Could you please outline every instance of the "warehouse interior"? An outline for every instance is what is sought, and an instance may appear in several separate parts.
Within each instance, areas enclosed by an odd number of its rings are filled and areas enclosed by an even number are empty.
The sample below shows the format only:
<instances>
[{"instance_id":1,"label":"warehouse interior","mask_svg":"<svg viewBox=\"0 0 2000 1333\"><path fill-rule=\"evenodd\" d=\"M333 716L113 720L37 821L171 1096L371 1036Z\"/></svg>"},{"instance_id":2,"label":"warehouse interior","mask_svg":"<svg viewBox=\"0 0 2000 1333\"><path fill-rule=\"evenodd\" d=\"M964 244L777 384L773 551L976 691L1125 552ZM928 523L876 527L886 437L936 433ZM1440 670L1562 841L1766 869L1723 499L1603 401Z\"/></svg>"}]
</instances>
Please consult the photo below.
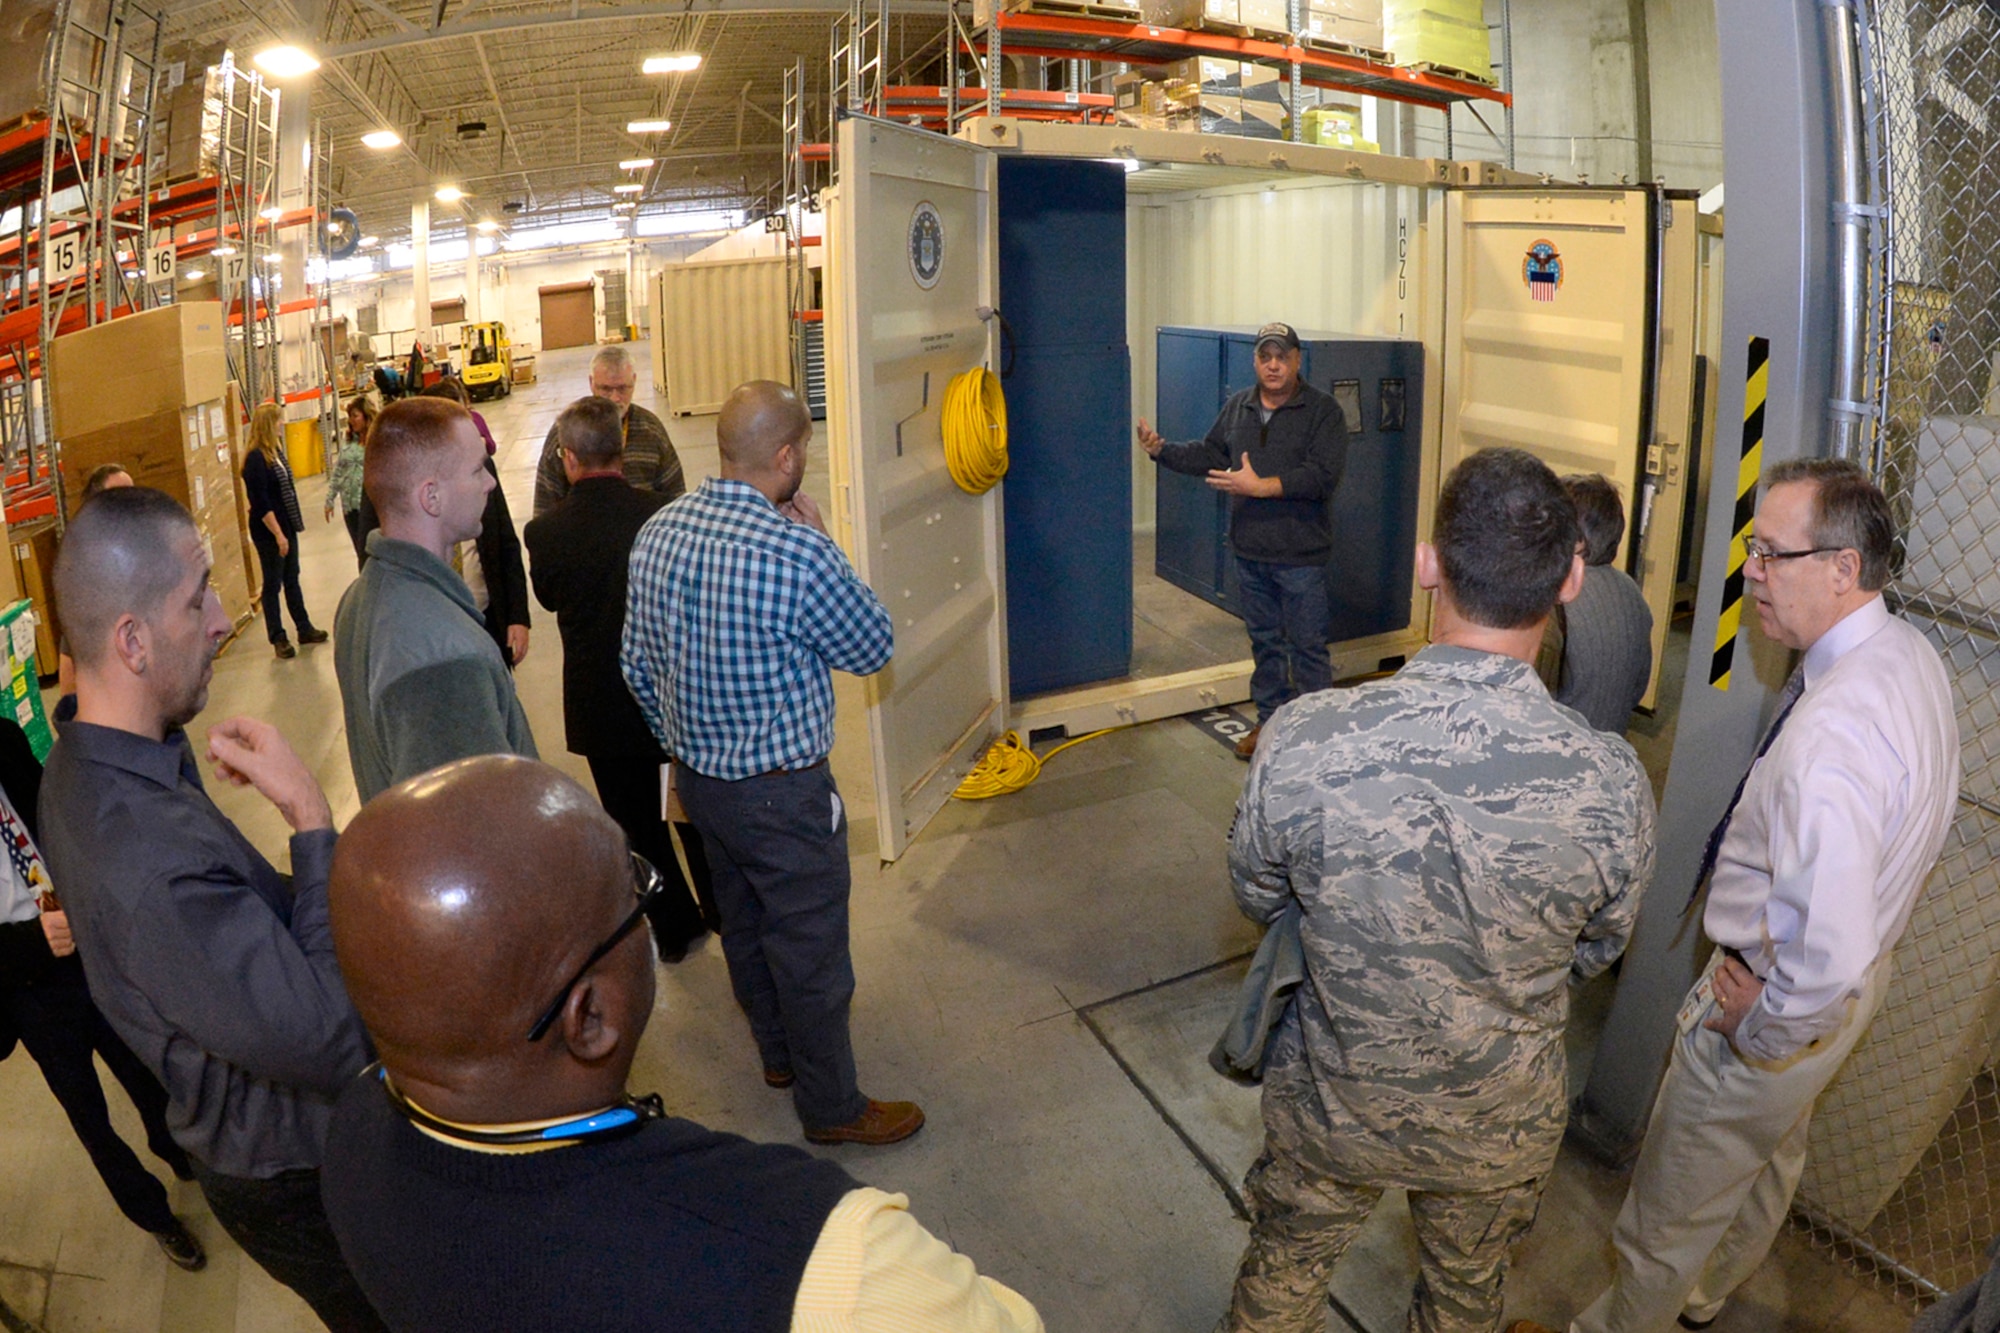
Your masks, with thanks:
<instances>
[{"instance_id":1,"label":"warehouse interior","mask_svg":"<svg viewBox=\"0 0 2000 1333\"><path fill-rule=\"evenodd\" d=\"M1351 402L1355 429L1330 584L1346 593L1332 647L1340 682L1392 669L1424 644L1430 610L1409 565L1445 470L1478 446L1509 442L1613 479L1636 518L1621 559L1655 607L1655 679L1628 732L1661 801L1660 885L1622 969L1576 990L1568 1040L1572 1133L1507 1283L1507 1315L1561 1326L1608 1280L1607 1243L1696 950L1674 919L1704 839L1770 715L1789 663L1752 629L1719 631L1750 336L1779 345L1763 457L1841 451L1869 463L1908 529L1894 603L1940 645L1957 689L1966 764L1960 820L1903 944L1884 1016L1823 1100L1792 1226L1714 1329L1886 1331L1981 1271L2000 1222L2000 989L1994 983L1994 562L1984 543L2000 433L1985 124L1999 99L1990 17L1957 0L1718 7L1704 0L1013 0L273 0L44 0L0 12L0 400L13 706L47 743L56 696L48 572L88 470L116 459L187 504L210 543L235 634L194 731L238 713L274 722L309 763L343 825L358 809L329 645L278 661L261 642L239 478L250 407L277 398L307 526L299 544L306 604L327 625L355 570L341 519L319 520L346 399L407 376L462 375L499 446L493 460L518 526L528 519L543 439L604 345L625 347L693 485L719 472L714 410L733 384L765 376L795 384L816 418L805 488L897 620L899 671L878 682L837 674L833 771L850 813L855 1051L868 1092L922 1102L926 1131L888 1149L810 1148L909 1202L926 1227L1036 1304L1049 1329L1197 1333L1221 1316L1247 1230L1242 1177L1262 1143L1257 1090L1219 1078L1207 1060L1260 936L1231 901L1225 842L1245 772L1232 747L1255 720L1224 506L1196 480L1160 473L1133 440L1137 420L1191 439L1246 377L1251 329L1281 319L1301 331L1308 380ZM315 1329L310 1310L234 1248L191 1182L167 1186L211 1260L184 1273L119 1214L26 1052L0 1065L0 1326L35 1333ZM765 1142L800 1142L789 1099L764 1087L717 941L658 971L658 1000L632 1080L677 1115ZM1399 1329L1417 1268L1415 1232L1392 1194L1334 1274L1329 1333ZM935 381L983 364L1007 396L1008 476L982 495L950 480ZM562 643L540 606L515 685L546 760L590 786L585 761L562 750ZM1033 785L991 801L952 798L965 769L1006 729L1057 755ZM211 780L214 800L275 861L287 839L268 802ZM955 248L941 284L925 285L904 228L920 195ZM1541 237L1558 235L1568 266L1529 273ZM136 1144L139 1118L107 1079L115 1126ZM1724 640L1736 646L1735 685L1710 679ZM1830 126L1850 92L1856 131Z\"/></svg>"}]
</instances>

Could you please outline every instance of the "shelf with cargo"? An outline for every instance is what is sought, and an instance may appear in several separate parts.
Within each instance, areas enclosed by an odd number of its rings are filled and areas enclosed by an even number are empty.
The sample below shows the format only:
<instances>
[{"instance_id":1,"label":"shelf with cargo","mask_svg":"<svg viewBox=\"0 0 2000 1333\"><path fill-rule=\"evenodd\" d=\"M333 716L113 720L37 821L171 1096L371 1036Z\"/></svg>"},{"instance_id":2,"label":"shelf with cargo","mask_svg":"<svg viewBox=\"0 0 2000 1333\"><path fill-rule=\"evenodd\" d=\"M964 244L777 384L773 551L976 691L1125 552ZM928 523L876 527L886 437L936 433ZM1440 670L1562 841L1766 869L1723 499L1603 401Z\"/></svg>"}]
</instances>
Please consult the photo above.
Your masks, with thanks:
<instances>
[{"instance_id":1,"label":"shelf with cargo","mask_svg":"<svg viewBox=\"0 0 2000 1333\"><path fill-rule=\"evenodd\" d=\"M1046 90L1002 89L1001 102L1002 114L1010 118L1080 124L1108 124L1113 122L1114 99L1112 95ZM890 86L883 90L882 114L887 118L942 131L953 108L952 89L929 85ZM982 113L987 104L987 89L975 86L957 89L956 106L960 122L969 114ZM804 237L801 244L818 244L819 237Z\"/></svg>"}]
</instances>

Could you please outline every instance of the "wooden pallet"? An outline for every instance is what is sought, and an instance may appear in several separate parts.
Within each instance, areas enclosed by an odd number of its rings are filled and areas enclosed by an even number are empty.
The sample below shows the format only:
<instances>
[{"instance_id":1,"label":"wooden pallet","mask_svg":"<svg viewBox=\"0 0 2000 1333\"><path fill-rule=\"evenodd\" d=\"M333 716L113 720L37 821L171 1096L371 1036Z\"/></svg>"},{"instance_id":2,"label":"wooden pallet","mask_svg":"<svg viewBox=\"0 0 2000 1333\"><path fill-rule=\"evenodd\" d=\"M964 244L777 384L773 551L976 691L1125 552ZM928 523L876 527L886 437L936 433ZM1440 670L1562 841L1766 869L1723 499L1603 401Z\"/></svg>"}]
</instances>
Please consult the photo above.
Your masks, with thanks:
<instances>
[{"instance_id":1,"label":"wooden pallet","mask_svg":"<svg viewBox=\"0 0 2000 1333\"><path fill-rule=\"evenodd\" d=\"M10 134L35 122L46 118L44 112L39 110L31 110L19 114L11 118L0 120L0 135Z\"/></svg>"},{"instance_id":2,"label":"wooden pallet","mask_svg":"<svg viewBox=\"0 0 2000 1333\"><path fill-rule=\"evenodd\" d=\"M1134 7L1100 3L1095 0L1012 0L1004 6L1005 12L1095 19L1136 23L1140 21L1139 11Z\"/></svg>"},{"instance_id":3,"label":"wooden pallet","mask_svg":"<svg viewBox=\"0 0 2000 1333\"><path fill-rule=\"evenodd\" d=\"M1389 52L1308 34L1304 34L1298 43L1307 51L1357 58L1384 65L1394 64Z\"/></svg>"},{"instance_id":4,"label":"wooden pallet","mask_svg":"<svg viewBox=\"0 0 2000 1333\"><path fill-rule=\"evenodd\" d=\"M1409 67L1421 73L1432 74L1476 84L1490 88L1497 87L1497 79L1490 76L1482 76L1457 68L1430 62L1419 62Z\"/></svg>"}]
</instances>

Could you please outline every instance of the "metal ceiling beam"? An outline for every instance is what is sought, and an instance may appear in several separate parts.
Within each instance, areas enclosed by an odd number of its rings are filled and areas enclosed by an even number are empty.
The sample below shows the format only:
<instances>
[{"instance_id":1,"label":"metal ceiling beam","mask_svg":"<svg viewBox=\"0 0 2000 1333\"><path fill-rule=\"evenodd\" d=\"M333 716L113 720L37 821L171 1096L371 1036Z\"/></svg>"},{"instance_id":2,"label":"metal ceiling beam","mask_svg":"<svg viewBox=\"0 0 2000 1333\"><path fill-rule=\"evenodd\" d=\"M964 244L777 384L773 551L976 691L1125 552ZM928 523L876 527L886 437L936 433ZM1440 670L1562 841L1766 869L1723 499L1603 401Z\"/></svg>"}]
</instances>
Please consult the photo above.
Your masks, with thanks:
<instances>
[{"instance_id":1,"label":"metal ceiling beam","mask_svg":"<svg viewBox=\"0 0 2000 1333\"><path fill-rule=\"evenodd\" d=\"M573 3L568 9L541 14L517 14L471 20L460 19L427 29L389 33L332 46L319 53L323 60L337 61L374 52L530 29L646 19L715 15L844 15L851 6L846 0L648 0L640 3L585 6ZM888 0L891 14L939 18L936 0Z\"/></svg>"},{"instance_id":2,"label":"metal ceiling beam","mask_svg":"<svg viewBox=\"0 0 2000 1333\"><path fill-rule=\"evenodd\" d=\"M488 93L492 99L501 125L504 143L512 147L517 164L524 164L524 160L509 123L505 106L501 99L482 38L474 36L473 44Z\"/></svg>"}]
</instances>

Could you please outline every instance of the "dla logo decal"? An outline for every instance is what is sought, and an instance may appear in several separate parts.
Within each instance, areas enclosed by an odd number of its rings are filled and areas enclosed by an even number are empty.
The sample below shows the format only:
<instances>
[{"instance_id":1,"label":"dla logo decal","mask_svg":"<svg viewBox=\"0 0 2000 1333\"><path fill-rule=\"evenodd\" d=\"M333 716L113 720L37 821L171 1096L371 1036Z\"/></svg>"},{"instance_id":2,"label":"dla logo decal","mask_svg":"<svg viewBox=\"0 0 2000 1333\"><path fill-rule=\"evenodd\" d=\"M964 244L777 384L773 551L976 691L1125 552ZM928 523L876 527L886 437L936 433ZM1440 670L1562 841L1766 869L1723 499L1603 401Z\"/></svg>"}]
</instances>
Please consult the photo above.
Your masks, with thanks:
<instances>
[{"instance_id":1,"label":"dla logo decal","mask_svg":"<svg viewBox=\"0 0 2000 1333\"><path fill-rule=\"evenodd\" d=\"M917 284L926 291L934 288L940 279L944 254L944 231L940 212L930 201L922 201L916 206L909 225L908 238L908 254L911 273Z\"/></svg>"},{"instance_id":2,"label":"dla logo decal","mask_svg":"<svg viewBox=\"0 0 2000 1333\"><path fill-rule=\"evenodd\" d=\"M1564 279L1564 267L1562 258L1552 243L1546 240L1538 240L1529 247L1524 260L1523 275L1532 299L1541 302L1552 302Z\"/></svg>"}]
</instances>

